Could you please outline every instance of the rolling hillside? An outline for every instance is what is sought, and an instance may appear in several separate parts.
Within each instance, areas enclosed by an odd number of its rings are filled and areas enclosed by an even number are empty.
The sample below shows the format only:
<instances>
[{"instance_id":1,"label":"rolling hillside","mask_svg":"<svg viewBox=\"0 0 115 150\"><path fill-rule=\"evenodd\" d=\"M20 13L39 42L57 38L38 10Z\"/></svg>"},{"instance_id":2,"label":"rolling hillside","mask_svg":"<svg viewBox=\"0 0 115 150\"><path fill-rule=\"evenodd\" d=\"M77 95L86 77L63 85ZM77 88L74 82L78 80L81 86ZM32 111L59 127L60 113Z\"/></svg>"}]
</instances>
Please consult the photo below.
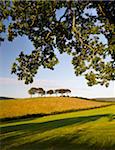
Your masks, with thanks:
<instances>
[{"instance_id":1,"label":"rolling hillside","mask_svg":"<svg viewBox=\"0 0 115 150\"><path fill-rule=\"evenodd\" d=\"M45 97L41 98L23 99L5 100L0 100L0 118L10 118L14 117L25 116L30 115L28 116L35 114L39 114L43 115L54 114L65 112L69 112L81 110L87 109L100 107L108 105L110 105L110 103L101 102L97 102L93 101L85 100L77 98L61 97Z\"/></svg>"}]
</instances>

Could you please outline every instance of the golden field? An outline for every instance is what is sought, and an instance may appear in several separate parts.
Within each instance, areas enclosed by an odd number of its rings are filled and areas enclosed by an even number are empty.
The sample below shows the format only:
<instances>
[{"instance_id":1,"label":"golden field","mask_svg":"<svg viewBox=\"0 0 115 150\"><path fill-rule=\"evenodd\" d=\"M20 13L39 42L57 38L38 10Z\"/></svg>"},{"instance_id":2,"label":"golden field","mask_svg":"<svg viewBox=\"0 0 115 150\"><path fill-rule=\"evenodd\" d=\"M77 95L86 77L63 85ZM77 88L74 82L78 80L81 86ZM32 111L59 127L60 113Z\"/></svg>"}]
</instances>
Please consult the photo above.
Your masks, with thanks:
<instances>
[{"instance_id":1,"label":"golden field","mask_svg":"<svg viewBox=\"0 0 115 150\"><path fill-rule=\"evenodd\" d=\"M78 99L78 98L60 97L43 97L41 98L32 98L9 100L0 100L0 118L4 118L15 117L28 115L35 114L52 114L58 112L62 112L78 110L93 108L98 107L109 105L110 103L103 102L99 102L87 100Z\"/></svg>"}]
</instances>

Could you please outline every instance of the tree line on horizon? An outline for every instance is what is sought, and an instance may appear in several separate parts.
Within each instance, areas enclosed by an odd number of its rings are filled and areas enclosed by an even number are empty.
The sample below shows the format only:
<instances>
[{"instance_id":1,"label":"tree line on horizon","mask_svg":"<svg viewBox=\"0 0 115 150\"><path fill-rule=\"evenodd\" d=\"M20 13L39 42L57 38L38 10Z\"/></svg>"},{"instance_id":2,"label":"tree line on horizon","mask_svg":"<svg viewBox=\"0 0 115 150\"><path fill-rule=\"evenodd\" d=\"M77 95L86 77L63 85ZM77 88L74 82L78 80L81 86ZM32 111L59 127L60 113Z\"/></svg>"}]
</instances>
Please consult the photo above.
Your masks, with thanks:
<instances>
[{"instance_id":1,"label":"tree line on horizon","mask_svg":"<svg viewBox=\"0 0 115 150\"><path fill-rule=\"evenodd\" d=\"M42 88L39 88L33 87L29 89L28 92L31 96L32 98L32 95L38 94L38 96L52 95L55 94L57 95L60 94L60 96L65 96L64 94L66 94L66 96L69 96L69 95L71 92L71 90L69 89L54 89L56 90L51 89L46 91Z\"/></svg>"}]
</instances>

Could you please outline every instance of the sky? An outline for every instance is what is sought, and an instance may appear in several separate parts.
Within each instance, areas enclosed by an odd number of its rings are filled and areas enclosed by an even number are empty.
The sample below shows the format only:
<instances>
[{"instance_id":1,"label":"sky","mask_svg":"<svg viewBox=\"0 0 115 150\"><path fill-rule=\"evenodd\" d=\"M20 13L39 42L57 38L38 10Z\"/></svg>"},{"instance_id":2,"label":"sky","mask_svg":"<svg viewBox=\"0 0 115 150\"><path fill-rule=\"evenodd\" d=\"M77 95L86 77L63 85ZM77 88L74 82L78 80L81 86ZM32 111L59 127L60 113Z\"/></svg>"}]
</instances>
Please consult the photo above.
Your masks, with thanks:
<instances>
[{"instance_id":1,"label":"sky","mask_svg":"<svg viewBox=\"0 0 115 150\"><path fill-rule=\"evenodd\" d=\"M28 85L25 85L23 81L18 81L16 75L11 75L11 68L12 64L18 56L21 51L25 51L23 52L29 54L34 48L32 44L25 35L24 37L18 37L11 42L7 41L6 39L0 46L0 96L4 96L11 97L20 98L29 97L28 90L32 87L41 87L45 89L45 90L52 89L63 88L67 88L71 89L72 93L70 94L73 96L77 96L90 98L103 97L115 97L115 82L110 82L110 84L108 88L104 86L97 85L90 87L87 85L87 81L85 80L83 76L78 77L75 75L73 67L71 63L71 56L70 56L66 54L62 54L60 55L57 51L57 56L60 62L60 63L56 65L54 70L52 72L52 70L40 68L35 78L33 83ZM58 18L61 13L63 12L59 11L58 14Z\"/></svg>"},{"instance_id":2,"label":"sky","mask_svg":"<svg viewBox=\"0 0 115 150\"><path fill-rule=\"evenodd\" d=\"M74 70L72 65L71 62L71 57L66 54L61 54L57 53L57 57L59 58L60 64L56 65L54 70L52 72L52 70L40 68L35 78L33 83L29 85L25 85L23 81L18 81L16 75L11 75L11 68L12 64L21 51L23 51L26 53L30 53L34 48L32 44L28 39L27 37L18 37L12 42L6 41L1 44L0 49L0 96L17 97L15 98L22 97L29 97L28 93L28 89L32 87L42 87L46 90L50 89L63 88L67 88L71 89L73 97L74 96L78 96L91 98L98 97L115 97L114 91L115 89L115 84L114 82L110 82L110 84L108 88L98 85L92 87L88 87L87 82L84 78L83 76L78 77L74 74Z\"/></svg>"}]
</instances>

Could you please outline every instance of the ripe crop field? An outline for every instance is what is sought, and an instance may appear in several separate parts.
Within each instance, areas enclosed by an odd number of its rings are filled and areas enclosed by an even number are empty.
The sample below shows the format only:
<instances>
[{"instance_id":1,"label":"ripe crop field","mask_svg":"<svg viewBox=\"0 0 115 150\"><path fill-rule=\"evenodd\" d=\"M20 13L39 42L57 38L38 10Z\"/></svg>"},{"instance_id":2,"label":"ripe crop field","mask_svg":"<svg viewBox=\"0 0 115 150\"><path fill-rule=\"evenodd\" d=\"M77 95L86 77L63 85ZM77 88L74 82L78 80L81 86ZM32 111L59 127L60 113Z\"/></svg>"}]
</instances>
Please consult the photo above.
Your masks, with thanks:
<instances>
[{"instance_id":1,"label":"ripe crop field","mask_svg":"<svg viewBox=\"0 0 115 150\"><path fill-rule=\"evenodd\" d=\"M22 120L2 122L0 125L1 133L0 132L1 146L1 150L115 150L115 105L110 105L112 106L107 106L102 108L98 108L89 110L85 110L81 111L48 116L37 118L33 118Z\"/></svg>"},{"instance_id":2,"label":"ripe crop field","mask_svg":"<svg viewBox=\"0 0 115 150\"><path fill-rule=\"evenodd\" d=\"M44 98L40 98L24 99L6 100L0 100L0 118L9 118L23 116L34 114L54 114L64 112L68 112L80 110L86 109L99 107L108 105L111 103L102 102L98 102L86 100L78 99L78 98L60 97L42 97Z\"/></svg>"}]
</instances>

